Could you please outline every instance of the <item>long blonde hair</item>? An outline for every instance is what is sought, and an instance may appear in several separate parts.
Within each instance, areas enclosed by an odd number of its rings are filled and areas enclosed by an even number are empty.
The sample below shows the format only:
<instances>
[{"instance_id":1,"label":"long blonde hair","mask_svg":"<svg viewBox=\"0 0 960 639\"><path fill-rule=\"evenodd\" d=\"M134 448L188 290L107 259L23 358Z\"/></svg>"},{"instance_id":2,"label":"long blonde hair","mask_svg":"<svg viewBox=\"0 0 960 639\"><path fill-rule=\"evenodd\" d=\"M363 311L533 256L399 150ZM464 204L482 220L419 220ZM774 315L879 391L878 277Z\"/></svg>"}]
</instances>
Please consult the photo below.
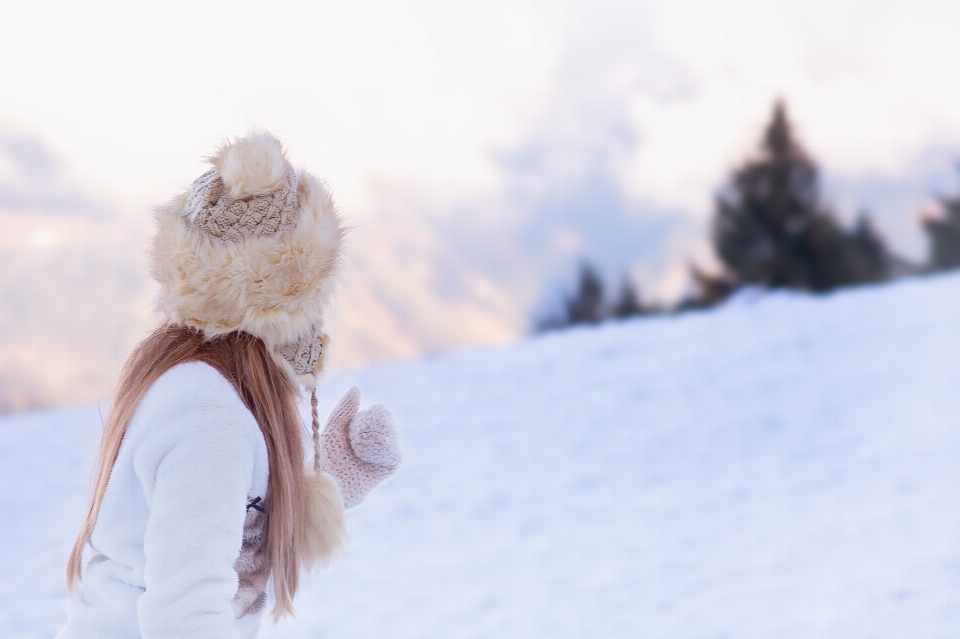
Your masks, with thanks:
<instances>
[{"instance_id":1,"label":"long blonde hair","mask_svg":"<svg viewBox=\"0 0 960 639\"><path fill-rule=\"evenodd\" d=\"M94 529L106 487L128 424L147 389L165 372L180 363L198 361L208 363L231 382L259 425L266 443L269 467L268 489L264 501L269 513L264 547L272 569L275 606L273 613L275 618L294 613L292 602L299 585L300 565L312 552L309 537L313 531L304 531L303 526L311 524L301 514L311 512L309 480L304 476L304 453L301 431L303 427L297 408L295 387L271 357L262 341L246 333L237 332L207 340L200 331L181 326L168 325L159 328L138 345L124 365L113 405L105 424L95 469L96 482L93 489L86 518L71 551L67 569L67 585L72 592L82 579L82 552Z\"/></svg>"}]
</instances>

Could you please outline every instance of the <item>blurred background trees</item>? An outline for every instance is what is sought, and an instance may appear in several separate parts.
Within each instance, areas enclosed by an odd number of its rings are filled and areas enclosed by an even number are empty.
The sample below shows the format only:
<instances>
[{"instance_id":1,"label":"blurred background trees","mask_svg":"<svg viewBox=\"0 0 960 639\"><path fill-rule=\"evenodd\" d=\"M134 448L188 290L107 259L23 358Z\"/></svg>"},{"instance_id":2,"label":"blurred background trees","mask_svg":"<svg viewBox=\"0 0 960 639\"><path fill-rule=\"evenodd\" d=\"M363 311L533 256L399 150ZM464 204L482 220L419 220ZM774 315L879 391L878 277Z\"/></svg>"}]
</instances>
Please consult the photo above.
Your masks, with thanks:
<instances>
[{"instance_id":1,"label":"blurred background trees","mask_svg":"<svg viewBox=\"0 0 960 639\"><path fill-rule=\"evenodd\" d=\"M539 332L560 329L576 325L599 323L608 319L622 319L650 313L654 310L643 304L637 288L628 275L623 275L618 296L613 300L607 299L605 283L598 270L588 262L582 262L579 267L577 283L575 289L564 297L560 314L549 316L536 323L535 330Z\"/></svg>"},{"instance_id":2,"label":"blurred background trees","mask_svg":"<svg viewBox=\"0 0 960 639\"><path fill-rule=\"evenodd\" d=\"M921 223L928 239L929 251L929 258L925 267L927 271L932 272L952 269L960 267L960 196L938 198L935 207L922 216Z\"/></svg>"},{"instance_id":3,"label":"blurred background trees","mask_svg":"<svg viewBox=\"0 0 960 639\"><path fill-rule=\"evenodd\" d=\"M711 245L722 267L711 273L694 265L689 266L691 293L670 308L644 304L634 282L627 274L622 276L618 297L608 301L603 277L589 262L582 262L575 288L562 301L562 312L534 325L537 332L582 324L595 324L606 320L711 307L743 287L786 288L822 294L842 287L882 282L894 278L960 267L960 196L939 197L936 208L920 219L929 242L929 257L926 265L913 264L893 253L871 222L869 214L861 212L847 229L821 193L818 166L797 138L784 103L778 102L753 154L735 171L715 199L710 232Z\"/></svg>"},{"instance_id":4,"label":"blurred background trees","mask_svg":"<svg viewBox=\"0 0 960 639\"><path fill-rule=\"evenodd\" d=\"M796 139L783 104L778 102L755 157L736 170L729 185L716 200L712 232L713 247L737 286L758 285L769 288L790 288L818 292L826 292L842 286L881 281L889 276L893 260L882 239L873 229L866 215L861 214L853 229L847 230L840 225L834 212L823 202L819 187L817 166Z\"/></svg>"}]
</instances>

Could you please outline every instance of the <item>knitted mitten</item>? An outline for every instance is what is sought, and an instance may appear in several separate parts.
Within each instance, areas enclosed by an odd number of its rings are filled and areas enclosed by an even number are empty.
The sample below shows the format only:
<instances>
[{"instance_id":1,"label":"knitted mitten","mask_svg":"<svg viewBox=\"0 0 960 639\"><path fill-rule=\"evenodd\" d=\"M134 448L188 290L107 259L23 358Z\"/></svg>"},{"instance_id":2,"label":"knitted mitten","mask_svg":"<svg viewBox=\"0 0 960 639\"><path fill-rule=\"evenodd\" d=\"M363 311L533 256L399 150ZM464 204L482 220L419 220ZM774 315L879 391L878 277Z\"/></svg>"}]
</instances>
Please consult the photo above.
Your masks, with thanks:
<instances>
[{"instance_id":1,"label":"knitted mitten","mask_svg":"<svg viewBox=\"0 0 960 639\"><path fill-rule=\"evenodd\" d=\"M349 508L360 503L375 486L394 473L401 461L398 434L389 411L383 406L378 404L358 412L361 392L355 386L346 393L331 414L320 436L319 468L335 478L341 490L345 507Z\"/></svg>"}]
</instances>

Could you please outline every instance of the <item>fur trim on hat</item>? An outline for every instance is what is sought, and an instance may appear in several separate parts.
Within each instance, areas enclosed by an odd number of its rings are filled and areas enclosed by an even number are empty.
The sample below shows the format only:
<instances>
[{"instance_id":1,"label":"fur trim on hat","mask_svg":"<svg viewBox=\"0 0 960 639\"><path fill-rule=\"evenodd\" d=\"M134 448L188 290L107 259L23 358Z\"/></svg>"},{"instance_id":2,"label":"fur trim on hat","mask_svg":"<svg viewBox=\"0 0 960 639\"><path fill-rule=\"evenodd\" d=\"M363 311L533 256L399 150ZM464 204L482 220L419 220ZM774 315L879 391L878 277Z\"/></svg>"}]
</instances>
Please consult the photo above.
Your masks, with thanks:
<instances>
[{"instance_id":1,"label":"fur trim on hat","mask_svg":"<svg viewBox=\"0 0 960 639\"><path fill-rule=\"evenodd\" d=\"M323 333L323 315L333 296L339 275L344 231L328 189L316 178L304 170L293 172L278 140L268 133L253 133L248 137L224 146L211 162L221 174L225 192L218 202L239 193L241 198L264 196L288 183L287 175L295 176L297 203L293 225L270 235L247 234L236 241L215 237L200 230L183 212L193 189L156 209L157 232L152 245L152 274L160 285L156 306L171 322L197 328L210 338L236 331L244 331L262 339L273 355L295 381L312 387L322 366L322 356L313 372L300 376L279 353L282 346Z\"/></svg>"}]
</instances>

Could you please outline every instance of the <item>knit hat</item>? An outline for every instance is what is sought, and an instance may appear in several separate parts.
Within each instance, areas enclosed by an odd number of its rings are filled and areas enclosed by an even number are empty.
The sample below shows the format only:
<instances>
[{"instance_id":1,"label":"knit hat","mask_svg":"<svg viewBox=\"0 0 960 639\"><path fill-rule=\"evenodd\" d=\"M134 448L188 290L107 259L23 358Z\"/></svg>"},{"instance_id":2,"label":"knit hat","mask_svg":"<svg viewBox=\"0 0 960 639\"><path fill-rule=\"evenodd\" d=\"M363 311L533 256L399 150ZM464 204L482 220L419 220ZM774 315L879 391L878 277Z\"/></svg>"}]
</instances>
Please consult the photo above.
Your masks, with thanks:
<instances>
[{"instance_id":1,"label":"knit hat","mask_svg":"<svg viewBox=\"0 0 960 639\"><path fill-rule=\"evenodd\" d=\"M292 168L280 142L270 133L256 131L223 146L208 160L213 168L196 179L187 191L155 211L158 228L152 247L152 274L160 286L156 307L173 323L194 327L210 338L240 330L260 338L291 380L313 390L322 369L325 344L324 312L333 294L340 265L343 230L328 188L309 172Z\"/></svg>"}]
</instances>

